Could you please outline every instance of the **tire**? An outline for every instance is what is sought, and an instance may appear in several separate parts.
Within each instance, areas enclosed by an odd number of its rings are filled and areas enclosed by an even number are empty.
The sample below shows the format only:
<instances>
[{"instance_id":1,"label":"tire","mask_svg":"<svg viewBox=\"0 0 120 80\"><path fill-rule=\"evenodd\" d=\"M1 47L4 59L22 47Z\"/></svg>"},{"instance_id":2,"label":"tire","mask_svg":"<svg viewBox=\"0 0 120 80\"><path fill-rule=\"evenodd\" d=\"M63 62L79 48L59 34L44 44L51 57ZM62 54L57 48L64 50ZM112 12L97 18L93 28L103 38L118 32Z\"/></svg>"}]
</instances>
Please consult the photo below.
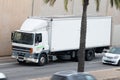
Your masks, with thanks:
<instances>
[{"instance_id":1,"label":"tire","mask_svg":"<svg viewBox=\"0 0 120 80\"><path fill-rule=\"evenodd\" d=\"M86 61L90 61L93 60L94 56L95 58L95 53L94 49L89 49L91 50L87 50L85 54L85 59Z\"/></svg>"},{"instance_id":2,"label":"tire","mask_svg":"<svg viewBox=\"0 0 120 80\"><path fill-rule=\"evenodd\" d=\"M18 59L16 60L20 63L18 64L25 64L27 62L25 61L21 61Z\"/></svg>"},{"instance_id":3,"label":"tire","mask_svg":"<svg viewBox=\"0 0 120 80\"><path fill-rule=\"evenodd\" d=\"M41 54L39 58L38 65L40 66L44 66L47 62L47 56L45 54Z\"/></svg>"},{"instance_id":4,"label":"tire","mask_svg":"<svg viewBox=\"0 0 120 80\"><path fill-rule=\"evenodd\" d=\"M117 65L120 66L120 59Z\"/></svg>"}]
</instances>

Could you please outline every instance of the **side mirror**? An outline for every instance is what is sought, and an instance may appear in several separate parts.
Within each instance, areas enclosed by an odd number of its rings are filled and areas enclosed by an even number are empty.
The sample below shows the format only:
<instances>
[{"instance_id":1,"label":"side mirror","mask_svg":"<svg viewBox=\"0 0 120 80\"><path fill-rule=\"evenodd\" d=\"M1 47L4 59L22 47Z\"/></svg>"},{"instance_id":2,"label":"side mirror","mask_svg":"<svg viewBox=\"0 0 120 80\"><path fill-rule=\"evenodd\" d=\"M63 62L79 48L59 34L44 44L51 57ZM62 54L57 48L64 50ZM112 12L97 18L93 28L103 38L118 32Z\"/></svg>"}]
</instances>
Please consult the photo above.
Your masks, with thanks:
<instances>
[{"instance_id":1,"label":"side mirror","mask_svg":"<svg viewBox=\"0 0 120 80\"><path fill-rule=\"evenodd\" d=\"M1 73L0 74L0 80L6 80L7 79L5 75L6 74Z\"/></svg>"}]
</instances>

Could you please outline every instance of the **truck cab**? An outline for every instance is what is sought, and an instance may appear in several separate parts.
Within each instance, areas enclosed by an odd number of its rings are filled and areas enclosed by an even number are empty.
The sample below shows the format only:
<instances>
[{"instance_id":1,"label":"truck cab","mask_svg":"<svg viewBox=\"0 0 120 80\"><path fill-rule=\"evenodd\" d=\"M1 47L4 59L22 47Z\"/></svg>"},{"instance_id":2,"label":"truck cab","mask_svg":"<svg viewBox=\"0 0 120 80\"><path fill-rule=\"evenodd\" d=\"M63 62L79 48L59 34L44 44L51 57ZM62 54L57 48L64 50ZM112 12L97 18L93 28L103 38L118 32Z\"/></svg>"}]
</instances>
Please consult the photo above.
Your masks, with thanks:
<instances>
[{"instance_id":1,"label":"truck cab","mask_svg":"<svg viewBox=\"0 0 120 80\"><path fill-rule=\"evenodd\" d=\"M38 63L40 65L44 65L47 61L47 53L49 52L48 39L48 34L46 30L47 29L37 29L34 27L40 28L38 27L42 28L40 27L46 27L42 25L43 26L39 26L43 23L40 22L39 24L38 23L38 21L35 21L33 20L35 19L32 19L32 21L34 21L34 23L34 24L31 28L31 29L25 27L29 27L29 24L27 24L31 22L31 20L30 20L28 20L24 23L23 24L20 30L15 30L17 31L12 32L11 41L12 39L12 57L18 59L16 60L20 63L31 62ZM34 25L36 25L35 23L37 23L38 25L37 26ZM32 28L33 27L35 28Z\"/></svg>"}]
</instances>

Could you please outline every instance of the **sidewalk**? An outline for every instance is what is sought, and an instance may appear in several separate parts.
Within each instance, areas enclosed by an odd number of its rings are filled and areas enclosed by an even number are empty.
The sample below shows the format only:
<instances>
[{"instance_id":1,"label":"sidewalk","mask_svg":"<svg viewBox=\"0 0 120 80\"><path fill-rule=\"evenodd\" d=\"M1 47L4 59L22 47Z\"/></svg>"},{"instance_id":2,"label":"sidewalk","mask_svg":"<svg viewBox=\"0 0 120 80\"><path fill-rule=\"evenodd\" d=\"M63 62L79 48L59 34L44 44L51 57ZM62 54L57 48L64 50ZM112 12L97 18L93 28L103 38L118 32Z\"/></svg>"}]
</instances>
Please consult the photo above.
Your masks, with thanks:
<instances>
[{"instance_id":1,"label":"sidewalk","mask_svg":"<svg viewBox=\"0 0 120 80\"><path fill-rule=\"evenodd\" d=\"M11 56L7 56L3 57L0 57L0 63L6 63L16 61L15 59L11 58Z\"/></svg>"},{"instance_id":2,"label":"sidewalk","mask_svg":"<svg viewBox=\"0 0 120 80\"><path fill-rule=\"evenodd\" d=\"M103 70L92 71L89 73L96 77L97 80L120 80L120 68L115 68L111 69L107 69Z\"/></svg>"},{"instance_id":3,"label":"sidewalk","mask_svg":"<svg viewBox=\"0 0 120 80\"><path fill-rule=\"evenodd\" d=\"M100 70L94 71L90 71L89 73L93 75L95 77L96 77L97 80L120 80L120 68L113 68L111 69ZM50 77L44 77L42 78L30 79L31 80L50 80Z\"/></svg>"}]
</instances>

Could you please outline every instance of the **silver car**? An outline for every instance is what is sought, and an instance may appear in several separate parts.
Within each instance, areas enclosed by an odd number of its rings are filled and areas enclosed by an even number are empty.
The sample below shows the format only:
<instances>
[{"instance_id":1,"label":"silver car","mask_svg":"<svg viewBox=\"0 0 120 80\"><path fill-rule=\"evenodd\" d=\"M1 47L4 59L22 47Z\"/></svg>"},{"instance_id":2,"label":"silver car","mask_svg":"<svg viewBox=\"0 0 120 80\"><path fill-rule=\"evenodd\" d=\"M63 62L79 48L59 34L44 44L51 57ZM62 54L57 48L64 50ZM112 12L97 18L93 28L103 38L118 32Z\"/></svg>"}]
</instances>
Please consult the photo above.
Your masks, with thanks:
<instances>
[{"instance_id":1,"label":"silver car","mask_svg":"<svg viewBox=\"0 0 120 80\"><path fill-rule=\"evenodd\" d=\"M96 80L96 78L95 77L91 75L86 73L82 73L74 71L60 71L62 72L58 72L53 75L51 79L52 80Z\"/></svg>"},{"instance_id":2,"label":"silver car","mask_svg":"<svg viewBox=\"0 0 120 80\"><path fill-rule=\"evenodd\" d=\"M102 62L103 63L111 64L115 65L119 65L120 67L120 48L118 47L112 47L108 52L103 55Z\"/></svg>"}]
</instances>

